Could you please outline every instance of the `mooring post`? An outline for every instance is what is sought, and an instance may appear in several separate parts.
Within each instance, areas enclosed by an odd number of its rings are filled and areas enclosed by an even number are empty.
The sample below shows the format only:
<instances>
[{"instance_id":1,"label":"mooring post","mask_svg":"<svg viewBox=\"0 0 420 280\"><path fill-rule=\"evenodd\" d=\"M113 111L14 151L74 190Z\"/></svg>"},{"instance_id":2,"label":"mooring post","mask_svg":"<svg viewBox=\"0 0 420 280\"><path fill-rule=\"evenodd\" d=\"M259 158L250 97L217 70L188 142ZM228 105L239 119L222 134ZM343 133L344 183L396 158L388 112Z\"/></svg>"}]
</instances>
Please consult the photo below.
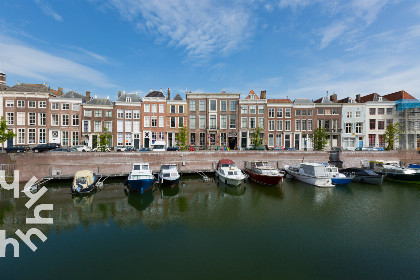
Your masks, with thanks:
<instances>
[{"instance_id":1,"label":"mooring post","mask_svg":"<svg viewBox=\"0 0 420 280\"><path fill-rule=\"evenodd\" d=\"M98 174L101 174L100 166L98 166Z\"/></svg>"}]
</instances>

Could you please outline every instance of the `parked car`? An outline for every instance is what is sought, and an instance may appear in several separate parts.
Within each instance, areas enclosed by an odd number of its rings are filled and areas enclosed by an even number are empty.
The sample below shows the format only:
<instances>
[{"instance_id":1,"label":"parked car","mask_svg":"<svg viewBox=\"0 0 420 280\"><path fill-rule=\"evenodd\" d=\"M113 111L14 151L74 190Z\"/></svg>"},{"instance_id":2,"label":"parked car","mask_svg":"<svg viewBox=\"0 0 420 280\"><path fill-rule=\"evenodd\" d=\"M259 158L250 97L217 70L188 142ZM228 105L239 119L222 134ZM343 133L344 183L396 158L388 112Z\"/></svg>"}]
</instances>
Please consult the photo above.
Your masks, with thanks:
<instances>
[{"instance_id":1,"label":"parked car","mask_svg":"<svg viewBox=\"0 0 420 280\"><path fill-rule=\"evenodd\" d=\"M79 145L71 147L77 151L86 152L91 151L91 150L88 146L84 145Z\"/></svg>"},{"instance_id":2,"label":"parked car","mask_svg":"<svg viewBox=\"0 0 420 280\"><path fill-rule=\"evenodd\" d=\"M344 150L340 147L333 147L332 150L335 151L341 152Z\"/></svg>"},{"instance_id":3,"label":"parked car","mask_svg":"<svg viewBox=\"0 0 420 280\"><path fill-rule=\"evenodd\" d=\"M277 146L271 149L276 151L280 150L285 150L285 147L281 146Z\"/></svg>"},{"instance_id":4,"label":"parked car","mask_svg":"<svg viewBox=\"0 0 420 280\"><path fill-rule=\"evenodd\" d=\"M49 143L45 144L40 144L35 147L34 147L31 149L35 152L42 152L47 151L58 148L61 148L61 144L57 143Z\"/></svg>"},{"instance_id":5,"label":"parked car","mask_svg":"<svg viewBox=\"0 0 420 280\"><path fill-rule=\"evenodd\" d=\"M297 151L297 149L293 147L288 147L290 148L285 148L285 150L290 151Z\"/></svg>"},{"instance_id":6,"label":"parked car","mask_svg":"<svg viewBox=\"0 0 420 280\"><path fill-rule=\"evenodd\" d=\"M119 152L125 152L136 151L136 149L132 146L117 146L116 151Z\"/></svg>"},{"instance_id":7,"label":"parked car","mask_svg":"<svg viewBox=\"0 0 420 280\"><path fill-rule=\"evenodd\" d=\"M373 150L376 151L384 151L386 150L382 147L374 147Z\"/></svg>"},{"instance_id":8,"label":"parked car","mask_svg":"<svg viewBox=\"0 0 420 280\"><path fill-rule=\"evenodd\" d=\"M91 150L93 152L109 152L112 150L109 147L105 146L99 146Z\"/></svg>"},{"instance_id":9,"label":"parked car","mask_svg":"<svg viewBox=\"0 0 420 280\"><path fill-rule=\"evenodd\" d=\"M141 148L137 151L142 152L149 152L152 150L149 148Z\"/></svg>"},{"instance_id":10,"label":"parked car","mask_svg":"<svg viewBox=\"0 0 420 280\"><path fill-rule=\"evenodd\" d=\"M12 145L14 146L4 148L4 150L8 153L18 153L25 152L30 150L30 147L27 145Z\"/></svg>"},{"instance_id":11,"label":"parked car","mask_svg":"<svg viewBox=\"0 0 420 280\"><path fill-rule=\"evenodd\" d=\"M375 150L371 147L358 147L354 150L357 151L372 151Z\"/></svg>"},{"instance_id":12,"label":"parked car","mask_svg":"<svg viewBox=\"0 0 420 280\"><path fill-rule=\"evenodd\" d=\"M171 146L173 147L169 147L168 146L167 151L179 151L179 147L177 146Z\"/></svg>"}]
</instances>

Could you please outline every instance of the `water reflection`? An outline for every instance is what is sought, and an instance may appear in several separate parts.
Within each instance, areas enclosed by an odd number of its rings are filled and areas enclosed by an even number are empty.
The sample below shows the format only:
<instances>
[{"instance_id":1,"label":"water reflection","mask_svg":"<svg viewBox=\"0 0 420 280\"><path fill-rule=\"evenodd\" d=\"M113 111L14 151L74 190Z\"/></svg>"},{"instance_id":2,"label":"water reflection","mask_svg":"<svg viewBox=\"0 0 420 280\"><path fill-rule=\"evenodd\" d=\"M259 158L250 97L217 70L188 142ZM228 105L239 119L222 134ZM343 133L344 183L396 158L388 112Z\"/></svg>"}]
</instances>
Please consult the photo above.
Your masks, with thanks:
<instances>
[{"instance_id":1,"label":"water reflection","mask_svg":"<svg viewBox=\"0 0 420 280\"><path fill-rule=\"evenodd\" d=\"M238 185L240 186L235 186L229 185L224 183L219 180L217 180L216 183L219 190L224 193L231 196L241 196L245 194L246 188L244 185L245 184Z\"/></svg>"},{"instance_id":2,"label":"water reflection","mask_svg":"<svg viewBox=\"0 0 420 280\"><path fill-rule=\"evenodd\" d=\"M132 192L126 189L123 190L128 198L128 204L134 208L139 211L143 211L147 209L152 203L154 200L154 194L155 190L154 188L151 190L147 191L141 195L140 193L136 192Z\"/></svg>"},{"instance_id":3,"label":"water reflection","mask_svg":"<svg viewBox=\"0 0 420 280\"><path fill-rule=\"evenodd\" d=\"M158 189L160 189L161 197L174 197L178 195L180 190L179 184L176 184L170 187L166 186L162 186Z\"/></svg>"},{"instance_id":4,"label":"water reflection","mask_svg":"<svg viewBox=\"0 0 420 280\"><path fill-rule=\"evenodd\" d=\"M77 207L82 207L80 208L86 207L92 205L94 199L95 193L92 193L88 195L72 195L72 197L73 205Z\"/></svg>"}]
</instances>

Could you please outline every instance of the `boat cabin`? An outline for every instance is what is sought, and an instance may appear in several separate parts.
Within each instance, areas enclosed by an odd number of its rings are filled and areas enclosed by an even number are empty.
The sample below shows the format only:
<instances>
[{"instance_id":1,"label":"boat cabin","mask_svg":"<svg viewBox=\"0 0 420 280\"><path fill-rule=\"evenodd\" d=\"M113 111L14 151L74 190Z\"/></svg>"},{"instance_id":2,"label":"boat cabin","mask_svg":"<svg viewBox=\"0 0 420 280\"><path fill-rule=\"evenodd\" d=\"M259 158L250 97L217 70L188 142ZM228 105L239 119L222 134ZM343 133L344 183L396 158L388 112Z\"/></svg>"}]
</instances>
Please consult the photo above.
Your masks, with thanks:
<instances>
[{"instance_id":1,"label":"boat cabin","mask_svg":"<svg viewBox=\"0 0 420 280\"><path fill-rule=\"evenodd\" d=\"M132 170L134 171L149 170L149 164L147 163L135 163L134 165L133 163L133 168Z\"/></svg>"},{"instance_id":2,"label":"boat cabin","mask_svg":"<svg viewBox=\"0 0 420 280\"><path fill-rule=\"evenodd\" d=\"M217 169L228 168L237 168L235 163L231 160L227 159L221 159L223 160L219 160L217 167Z\"/></svg>"}]
</instances>

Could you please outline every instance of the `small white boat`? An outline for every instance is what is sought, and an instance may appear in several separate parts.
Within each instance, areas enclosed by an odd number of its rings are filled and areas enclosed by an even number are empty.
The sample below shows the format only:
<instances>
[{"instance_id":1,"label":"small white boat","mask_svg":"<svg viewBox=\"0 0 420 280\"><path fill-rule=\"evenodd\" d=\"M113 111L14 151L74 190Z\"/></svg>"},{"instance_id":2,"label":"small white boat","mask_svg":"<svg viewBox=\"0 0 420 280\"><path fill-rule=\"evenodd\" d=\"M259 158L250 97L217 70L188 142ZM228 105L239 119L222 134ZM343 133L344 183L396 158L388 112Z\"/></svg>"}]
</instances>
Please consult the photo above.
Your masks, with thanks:
<instances>
[{"instance_id":1,"label":"small white boat","mask_svg":"<svg viewBox=\"0 0 420 280\"><path fill-rule=\"evenodd\" d=\"M225 184L237 186L241 184L244 180L246 178L245 176L232 160L226 159L221 159L223 160L219 160L215 173L216 177Z\"/></svg>"},{"instance_id":2,"label":"small white boat","mask_svg":"<svg viewBox=\"0 0 420 280\"><path fill-rule=\"evenodd\" d=\"M305 183L319 187L333 187L332 181L330 177L326 174L326 168L323 164L317 163L302 163L298 165L285 165L285 171L294 178Z\"/></svg>"},{"instance_id":3,"label":"small white boat","mask_svg":"<svg viewBox=\"0 0 420 280\"><path fill-rule=\"evenodd\" d=\"M161 165L160 171L158 175L158 179L159 183L166 185L172 186L178 183L180 178L180 176L177 169L177 165L175 164L165 164Z\"/></svg>"},{"instance_id":4,"label":"small white boat","mask_svg":"<svg viewBox=\"0 0 420 280\"><path fill-rule=\"evenodd\" d=\"M349 174L345 175L345 174L339 172L337 167L329 165L326 165L326 174L331 178L332 184L337 185L346 185L350 183L351 183L355 176L354 174Z\"/></svg>"},{"instance_id":5,"label":"small white boat","mask_svg":"<svg viewBox=\"0 0 420 280\"><path fill-rule=\"evenodd\" d=\"M101 182L98 177L93 171L89 170L82 170L75 173L72 185L72 193L75 194L86 194L91 192L94 191Z\"/></svg>"}]
</instances>

